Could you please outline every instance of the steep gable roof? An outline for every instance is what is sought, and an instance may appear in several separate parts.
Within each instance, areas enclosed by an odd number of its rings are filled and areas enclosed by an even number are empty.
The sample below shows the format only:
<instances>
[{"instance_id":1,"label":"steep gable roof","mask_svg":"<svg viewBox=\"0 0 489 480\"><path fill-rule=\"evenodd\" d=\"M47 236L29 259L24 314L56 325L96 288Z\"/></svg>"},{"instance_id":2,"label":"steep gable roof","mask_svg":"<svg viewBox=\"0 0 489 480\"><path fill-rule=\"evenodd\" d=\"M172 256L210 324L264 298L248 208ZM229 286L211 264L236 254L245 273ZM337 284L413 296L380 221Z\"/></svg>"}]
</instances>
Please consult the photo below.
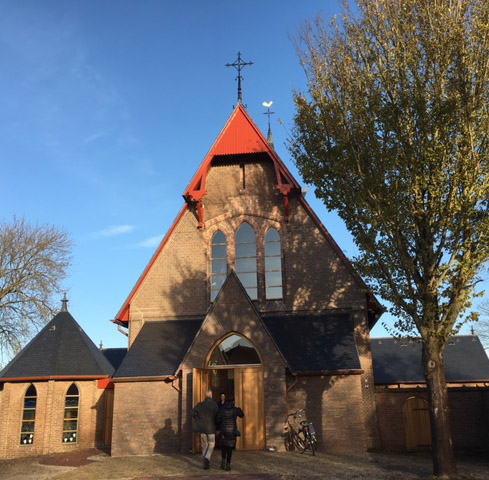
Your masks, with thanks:
<instances>
[{"instance_id":1,"label":"steep gable roof","mask_svg":"<svg viewBox=\"0 0 489 480\"><path fill-rule=\"evenodd\" d=\"M375 384L416 383L425 383L421 360L422 345L419 341L403 339L399 340L392 338L371 338L371 346ZM446 378L447 382L473 382L489 380L489 360L478 337L473 335L462 335L453 337L446 345L444 358Z\"/></svg>"},{"instance_id":2,"label":"steep gable roof","mask_svg":"<svg viewBox=\"0 0 489 480\"><path fill-rule=\"evenodd\" d=\"M280 159L248 114L243 106L240 103L235 109L207 155L188 186L183 196L187 202L193 201L199 202L206 193L205 186L206 177L208 172L211 167L214 157L224 155L233 155L259 153L267 153L272 161L275 168L277 180L277 188L284 193L288 193L292 190L300 191L299 185Z\"/></svg>"},{"instance_id":3,"label":"steep gable roof","mask_svg":"<svg viewBox=\"0 0 489 480\"><path fill-rule=\"evenodd\" d=\"M199 218L199 228L203 227L204 212L201 201L207 192L205 188L207 175L215 158L221 156L264 153L268 155L273 164L276 176L276 188L282 193L284 200L284 217L288 219L288 209L289 195L294 195L310 216L359 286L364 290L369 311L369 327L373 327L380 316L385 310L378 301L319 219L301 193L300 186L250 117L243 106L239 104L233 112L183 194L186 202L166 235L162 241L116 316L113 322L126 327L129 320L130 303L136 292L166 244L175 228L190 204L196 205Z\"/></svg>"},{"instance_id":4,"label":"steep gable roof","mask_svg":"<svg viewBox=\"0 0 489 480\"><path fill-rule=\"evenodd\" d=\"M31 341L0 373L0 381L28 380L37 379L52 379L61 377L76 378L83 377L100 378L112 375L114 368L74 319L68 311L60 311Z\"/></svg>"}]
</instances>

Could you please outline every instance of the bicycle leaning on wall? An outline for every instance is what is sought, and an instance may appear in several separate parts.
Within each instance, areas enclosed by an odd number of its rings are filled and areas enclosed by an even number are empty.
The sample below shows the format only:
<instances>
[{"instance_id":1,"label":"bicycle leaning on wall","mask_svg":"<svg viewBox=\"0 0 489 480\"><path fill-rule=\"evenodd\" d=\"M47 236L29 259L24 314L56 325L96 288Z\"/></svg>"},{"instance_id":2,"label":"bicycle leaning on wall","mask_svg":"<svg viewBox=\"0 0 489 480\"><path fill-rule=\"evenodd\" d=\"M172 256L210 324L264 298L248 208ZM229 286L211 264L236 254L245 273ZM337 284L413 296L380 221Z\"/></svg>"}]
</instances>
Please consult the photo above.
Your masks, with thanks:
<instances>
[{"instance_id":1,"label":"bicycle leaning on wall","mask_svg":"<svg viewBox=\"0 0 489 480\"><path fill-rule=\"evenodd\" d=\"M309 449L314 456L317 446L317 438L313 423L306 420L303 416L307 409L302 409L288 415L284 424L284 431L286 436L287 448L288 450L292 450L296 449L302 453Z\"/></svg>"}]
</instances>

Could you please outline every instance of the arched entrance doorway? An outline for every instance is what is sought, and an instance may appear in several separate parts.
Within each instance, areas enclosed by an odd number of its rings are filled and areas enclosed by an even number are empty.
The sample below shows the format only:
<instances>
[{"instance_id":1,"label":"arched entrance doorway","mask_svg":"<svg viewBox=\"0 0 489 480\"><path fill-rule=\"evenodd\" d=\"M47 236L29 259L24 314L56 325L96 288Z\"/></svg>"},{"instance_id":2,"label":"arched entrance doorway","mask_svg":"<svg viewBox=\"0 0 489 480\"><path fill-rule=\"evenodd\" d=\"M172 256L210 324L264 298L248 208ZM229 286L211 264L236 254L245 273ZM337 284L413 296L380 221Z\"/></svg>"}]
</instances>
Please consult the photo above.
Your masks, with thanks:
<instances>
[{"instance_id":1,"label":"arched entrance doorway","mask_svg":"<svg viewBox=\"0 0 489 480\"><path fill-rule=\"evenodd\" d=\"M236 405L241 407L246 415L243 419L238 419L238 427L243 435L237 439L237 448L245 450L259 450L264 448L265 442L265 430L263 376L262 362L257 351L250 341L243 336L236 333L231 333L219 341L211 350L208 356L205 369L193 369L193 405L204 399L206 389L212 390L214 399L218 400L221 392L226 392L228 396L234 395ZM196 435L194 442L199 439ZM194 444L197 450L198 445Z\"/></svg>"}]
</instances>

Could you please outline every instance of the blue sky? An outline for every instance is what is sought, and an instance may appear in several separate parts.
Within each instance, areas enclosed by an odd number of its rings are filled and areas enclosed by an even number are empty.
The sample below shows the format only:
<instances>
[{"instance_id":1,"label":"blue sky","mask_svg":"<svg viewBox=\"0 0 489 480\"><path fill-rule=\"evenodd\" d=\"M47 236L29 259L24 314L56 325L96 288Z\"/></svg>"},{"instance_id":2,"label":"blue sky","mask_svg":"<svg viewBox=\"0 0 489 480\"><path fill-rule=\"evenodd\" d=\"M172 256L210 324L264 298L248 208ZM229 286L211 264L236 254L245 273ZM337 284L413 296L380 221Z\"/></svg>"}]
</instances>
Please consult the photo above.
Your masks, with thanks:
<instances>
[{"instance_id":1,"label":"blue sky","mask_svg":"<svg viewBox=\"0 0 489 480\"><path fill-rule=\"evenodd\" d=\"M253 66L243 69L243 100L256 124L266 133L267 119L262 102L273 100L272 128L277 152L302 185L285 145L293 120L292 90L304 91L307 83L291 41L303 21L321 12L326 19L341 11L336 0L207 0L155 1L99 0L0 0L0 219L11 219L14 214L33 222L54 224L67 230L75 242L74 263L66 283L70 312L94 341L107 347L126 346L126 340L109 321L117 313L183 204L182 193L232 112L237 93L236 71L223 65L235 61L238 50ZM357 252L342 222L314 198L312 187L306 198L348 257ZM380 324L372 331L373 336L386 335Z\"/></svg>"}]
</instances>

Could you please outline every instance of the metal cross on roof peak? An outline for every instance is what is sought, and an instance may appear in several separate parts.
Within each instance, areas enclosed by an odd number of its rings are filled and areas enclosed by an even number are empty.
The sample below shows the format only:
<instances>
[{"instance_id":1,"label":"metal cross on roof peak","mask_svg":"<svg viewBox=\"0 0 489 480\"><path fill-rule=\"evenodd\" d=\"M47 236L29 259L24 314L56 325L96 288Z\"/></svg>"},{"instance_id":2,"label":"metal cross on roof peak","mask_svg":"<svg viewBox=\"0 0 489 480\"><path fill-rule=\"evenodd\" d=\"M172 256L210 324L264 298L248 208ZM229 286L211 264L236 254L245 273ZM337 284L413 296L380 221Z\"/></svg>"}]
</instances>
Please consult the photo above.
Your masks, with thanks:
<instances>
[{"instance_id":1,"label":"metal cross on roof peak","mask_svg":"<svg viewBox=\"0 0 489 480\"><path fill-rule=\"evenodd\" d=\"M238 81L238 104L242 104L242 97L241 82L242 78L241 71L245 66L253 65L253 62L246 62L242 61L240 52L238 52L237 56L237 60L233 63L228 63L224 65L227 67L234 67L237 69L238 73L237 79Z\"/></svg>"}]
</instances>

